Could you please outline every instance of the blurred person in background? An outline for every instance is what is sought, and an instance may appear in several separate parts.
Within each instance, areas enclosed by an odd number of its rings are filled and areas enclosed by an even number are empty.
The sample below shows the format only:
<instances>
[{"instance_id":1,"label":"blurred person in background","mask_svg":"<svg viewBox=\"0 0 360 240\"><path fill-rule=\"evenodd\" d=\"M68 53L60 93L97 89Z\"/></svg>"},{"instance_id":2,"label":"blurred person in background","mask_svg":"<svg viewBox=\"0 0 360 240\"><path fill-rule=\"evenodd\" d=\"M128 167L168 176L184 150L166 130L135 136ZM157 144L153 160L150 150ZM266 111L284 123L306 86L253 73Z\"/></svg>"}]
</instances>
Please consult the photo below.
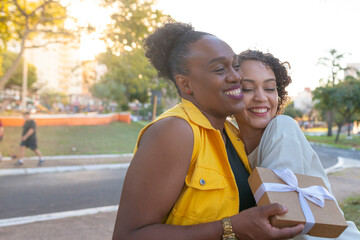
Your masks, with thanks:
<instances>
[{"instance_id":1,"label":"blurred person in background","mask_svg":"<svg viewBox=\"0 0 360 240\"><path fill-rule=\"evenodd\" d=\"M20 152L18 160L18 161L14 164L19 166L24 164L24 160L23 159L25 155L25 151L27 147L28 148L32 150L37 155L39 159L38 166L41 166L44 162L44 158L43 160L41 152L38 148L37 143L36 128L36 124L34 120L30 118L30 113L31 112L27 111L23 114L25 121L25 122L23 126L22 136L20 146Z\"/></svg>"}]
</instances>

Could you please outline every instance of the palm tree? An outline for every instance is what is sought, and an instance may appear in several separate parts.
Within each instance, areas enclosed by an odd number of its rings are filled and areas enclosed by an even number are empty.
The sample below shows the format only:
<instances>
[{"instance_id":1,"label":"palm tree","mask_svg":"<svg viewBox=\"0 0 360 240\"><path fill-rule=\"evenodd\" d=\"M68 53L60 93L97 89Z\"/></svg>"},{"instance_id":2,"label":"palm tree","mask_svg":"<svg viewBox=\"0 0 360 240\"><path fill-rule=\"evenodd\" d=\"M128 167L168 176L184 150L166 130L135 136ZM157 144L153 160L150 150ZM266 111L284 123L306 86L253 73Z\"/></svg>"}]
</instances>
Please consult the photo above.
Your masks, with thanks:
<instances>
[{"instance_id":1,"label":"palm tree","mask_svg":"<svg viewBox=\"0 0 360 240\"><path fill-rule=\"evenodd\" d=\"M336 83L340 81L339 74L340 73L347 69L346 68L341 66L341 60L349 53L338 53L336 49L332 49L329 51L330 55L329 57L325 57L319 58L318 64L320 64L330 68L331 72L331 73L326 84L327 87L331 87L335 85ZM328 136L332 136L332 126L334 122L334 110L332 105L326 105L324 111L325 109L325 117L328 127L327 137Z\"/></svg>"}]
</instances>

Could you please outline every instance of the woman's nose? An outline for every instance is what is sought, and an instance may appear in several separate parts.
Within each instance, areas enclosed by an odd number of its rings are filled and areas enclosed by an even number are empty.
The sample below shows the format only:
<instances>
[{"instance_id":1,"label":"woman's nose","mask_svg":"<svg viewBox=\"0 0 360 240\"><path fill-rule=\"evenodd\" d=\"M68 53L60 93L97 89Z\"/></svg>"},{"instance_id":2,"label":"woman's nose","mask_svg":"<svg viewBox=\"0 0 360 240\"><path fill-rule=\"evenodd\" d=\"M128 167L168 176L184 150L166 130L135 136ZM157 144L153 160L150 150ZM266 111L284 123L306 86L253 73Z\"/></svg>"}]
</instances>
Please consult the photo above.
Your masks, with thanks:
<instances>
[{"instance_id":1,"label":"woman's nose","mask_svg":"<svg viewBox=\"0 0 360 240\"><path fill-rule=\"evenodd\" d=\"M232 69L229 73L227 77L227 81L232 82L240 82L241 80L241 74L240 70L238 70Z\"/></svg>"},{"instance_id":2,"label":"woman's nose","mask_svg":"<svg viewBox=\"0 0 360 240\"><path fill-rule=\"evenodd\" d=\"M261 101L266 101L267 97L266 99L266 95L263 89L257 89L255 92L254 98L256 99L254 100Z\"/></svg>"}]
</instances>

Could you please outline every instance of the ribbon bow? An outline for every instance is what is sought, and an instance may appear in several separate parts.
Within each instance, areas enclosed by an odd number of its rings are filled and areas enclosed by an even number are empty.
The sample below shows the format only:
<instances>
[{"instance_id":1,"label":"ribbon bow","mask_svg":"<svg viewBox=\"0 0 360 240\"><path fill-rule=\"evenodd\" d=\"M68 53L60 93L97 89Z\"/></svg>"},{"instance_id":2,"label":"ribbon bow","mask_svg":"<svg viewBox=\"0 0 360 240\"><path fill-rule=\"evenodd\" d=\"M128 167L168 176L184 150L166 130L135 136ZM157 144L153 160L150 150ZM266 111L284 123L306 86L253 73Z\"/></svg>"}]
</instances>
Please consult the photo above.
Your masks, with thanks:
<instances>
[{"instance_id":1,"label":"ribbon bow","mask_svg":"<svg viewBox=\"0 0 360 240\"><path fill-rule=\"evenodd\" d=\"M299 197L300 205L304 214L306 221L302 234L307 234L315 224L315 220L309 205L306 200L307 199L312 202L321 207L324 207L325 203L325 199L335 200L335 198L328 190L321 186L317 185L312 186L304 188L299 188L297 178L293 172L289 169L281 170L277 169L273 169L273 172L287 184L273 183L263 183L258 189L254 195L255 200L258 203L264 193L267 191L285 192L294 191L298 192Z\"/></svg>"}]
</instances>

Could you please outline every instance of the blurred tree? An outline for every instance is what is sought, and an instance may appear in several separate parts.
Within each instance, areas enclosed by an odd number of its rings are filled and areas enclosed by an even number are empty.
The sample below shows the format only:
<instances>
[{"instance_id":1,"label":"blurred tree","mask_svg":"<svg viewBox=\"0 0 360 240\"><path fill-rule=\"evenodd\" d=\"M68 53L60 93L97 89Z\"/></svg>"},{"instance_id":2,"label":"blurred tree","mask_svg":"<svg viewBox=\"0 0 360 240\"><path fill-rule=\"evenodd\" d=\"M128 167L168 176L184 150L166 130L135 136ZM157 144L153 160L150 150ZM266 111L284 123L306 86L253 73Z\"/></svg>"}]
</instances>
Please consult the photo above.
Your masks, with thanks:
<instances>
[{"instance_id":1,"label":"blurred tree","mask_svg":"<svg viewBox=\"0 0 360 240\"><path fill-rule=\"evenodd\" d=\"M2 1L0 4L0 53L4 52L6 50L7 42L10 40L11 36L11 30L10 30L8 25L7 24L3 24L7 21L8 16L10 15L9 10L9 3L5 1ZM2 66L3 56L0 56L0 76L2 76L3 75L3 71Z\"/></svg>"},{"instance_id":2,"label":"blurred tree","mask_svg":"<svg viewBox=\"0 0 360 240\"><path fill-rule=\"evenodd\" d=\"M105 106L106 106L110 105L108 104L113 101L117 103L120 108L124 110L127 110L127 105L128 101L126 97L126 93L125 88L123 85L119 85L116 79L112 78L111 74L107 73L102 79L99 83L94 84L90 89L91 93L96 97L102 100Z\"/></svg>"},{"instance_id":3,"label":"blurred tree","mask_svg":"<svg viewBox=\"0 0 360 240\"><path fill-rule=\"evenodd\" d=\"M325 92L323 93L328 94L331 92L331 88L340 81L339 74L343 72L346 68L341 66L341 60L345 57L346 53L338 53L336 49L331 49L329 52L330 57L325 57L319 58L318 64L320 64L330 68L331 73L326 83L325 84L325 88L329 88L329 92L325 89L321 89L320 92ZM316 106L319 109L327 123L328 129L327 136L332 136L332 127L334 120L334 111L330 99L327 98L330 96L323 96L323 97L318 95L318 100L324 99L324 101Z\"/></svg>"},{"instance_id":4,"label":"blurred tree","mask_svg":"<svg viewBox=\"0 0 360 240\"><path fill-rule=\"evenodd\" d=\"M104 4L119 9L111 15L112 22L105 32L106 37L105 39L111 49L111 52L118 55L126 51L130 51L136 48L141 49L143 39L157 27L170 18L170 15L165 15L160 11L153 8L154 0L103 0Z\"/></svg>"},{"instance_id":5,"label":"blurred tree","mask_svg":"<svg viewBox=\"0 0 360 240\"><path fill-rule=\"evenodd\" d=\"M66 39L72 36L73 31L68 30L64 28L65 21L68 17L66 9L60 2L60 0L41 0L35 1L25 0L21 1L17 0L11 0L7 1L2 1L0 7L1 12L0 17L0 51L6 48L8 43L12 41L19 43L20 49L17 56L7 71L0 75L0 89L2 89L7 83L19 65L22 57L26 48L43 47L50 43L67 42ZM41 41L37 43L38 37L39 35L41 37Z\"/></svg>"},{"instance_id":6,"label":"blurred tree","mask_svg":"<svg viewBox=\"0 0 360 240\"><path fill-rule=\"evenodd\" d=\"M150 90L160 90L166 87L165 93L171 97L176 96L176 91L175 87L165 83L165 80L157 77L157 72L150 64L144 55L142 44L143 39L164 22L171 18L167 15L163 15L161 11L152 9L154 2L153 0L103 0L104 4L118 7L118 11L111 16L112 21L105 33L106 37L104 40L107 42L108 48L107 52L99 55L97 60L106 65L108 70L102 79L91 88L91 92L96 96L104 100L116 101L124 111L127 107L127 103L136 100L142 103L149 102L149 94Z\"/></svg>"},{"instance_id":7,"label":"blurred tree","mask_svg":"<svg viewBox=\"0 0 360 240\"><path fill-rule=\"evenodd\" d=\"M64 106L69 104L69 98L67 94L53 90L54 91L50 91L44 92L40 95L40 100L41 104L47 108L49 110L53 108L54 106L54 104L62 104L62 106ZM52 109L55 111L59 111L61 109Z\"/></svg>"},{"instance_id":8,"label":"blurred tree","mask_svg":"<svg viewBox=\"0 0 360 240\"><path fill-rule=\"evenodd\" d=\"M15 70L15 72L14 72L5 86L6 87L13 85L21 87L22 86L23 76L23 70L22 65L23 59L21 59L20 64ZM1 64L3 70L5 71L11 67L18 54L8 51L3 51L5 52L0 52L0 55L3 59L2 66ZM28 88L31 89L32 85L37 81L36 68L32 64L28 64L28 78L27 85L28 83Z\"/></svg>"},{"instance_id":9,"label":"blurred tree","mask_svg":"<svg viewBox=\"0 0 360 240\"><path fill-rule=\"evenodd\" d=\"M316 108L324 115L329 108L330 105L333 110L333 119L337 125L338 129L335 141L336 142L338 141L341 129L345 123L351 124L354 119L356 114L360 112L360 77L356 78L357 77L348 76L342 81L337 84L330 86L319 87L315 89L314 94L314 98L319 100L316 105Z\"/></svg>"},{"instance_id":10,"label":"blurred tree","mask_svg":"<svg viewBox=\"0 0 360 240\"><path fill-rule=\"evenodd\" d=\"M303 112L302 114L301 110L295 108L294 105L294 101L290 101L286 106L284 111L283 114L286 115L287 115L295 119L296 118L302 118Z\"/></svg>"},{"instance_id":11,"label":"blurred tree","mask_svg":"<svg viewBox=\"0 0 360 240\"><path fill-rule=\"evenodd\" d=\"M336 122L338 126L338 130L337 135L335 141L336 142L338 141L342 126L347 123L350 126L355 119L358 113L360 113L360 75L358 72L357 77L351 76L347 76L344 81L339 83L333 96L335 99L334 103L334 107L339 115L337 120L336 118ZM348 129L348 135L349 133L349 127Z\"/></svg>"},{"instance_id":12,"label":"blurred tree","mask_svg":"<svg viewBox=\"0 0 360 240\"><path fill-rule=\"evenodd\" d=\"M319 112L322 119L326 121L328 126L328 129L327 136L332 136L332 127L334 120L334 114L332 94L334 94L335 88L330 85L324 85L326 86L321 86L316 88L313 92L315 102L315 106L314 106Z\"/></svg>"}]
</instances>

